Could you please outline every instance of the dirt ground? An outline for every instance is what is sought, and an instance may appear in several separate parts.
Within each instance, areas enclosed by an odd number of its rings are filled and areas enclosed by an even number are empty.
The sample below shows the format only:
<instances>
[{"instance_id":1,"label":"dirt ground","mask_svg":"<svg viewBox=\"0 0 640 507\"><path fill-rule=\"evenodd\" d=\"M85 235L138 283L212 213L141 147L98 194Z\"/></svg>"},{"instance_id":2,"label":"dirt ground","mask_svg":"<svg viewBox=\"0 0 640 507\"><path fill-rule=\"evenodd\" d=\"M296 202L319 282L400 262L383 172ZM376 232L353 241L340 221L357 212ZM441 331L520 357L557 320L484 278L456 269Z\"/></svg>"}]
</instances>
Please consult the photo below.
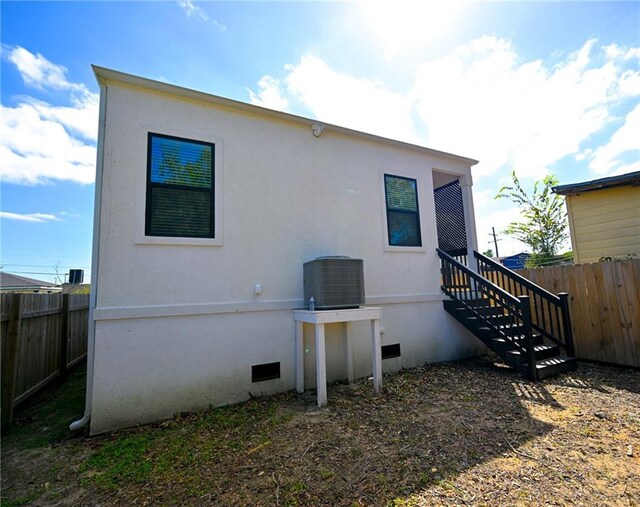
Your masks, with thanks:
<instances>
[{"instance_id":1,"label":"dirt ground","mask_svg":"<svg viewBox=\"0 0 640 507\"><path fill-rule=\"evenodd\" d=\"M2 438L2 505L270 505L407 506L464 505L483 506L555 505L640 506L640 371L581 363L577 371L533 384L497 362L491 355L464 361L422 367L384 376L384 394L373 395L370 379L329 387L329 407L317 409L314 392L284 394L198 414L181 414L170 421L95 437L66 435L25 445L25 436ZM15 427L28 426L30 432L43 431L36 412L46 413L48 399L18 417Z\"/></svg>"}]
</instances>

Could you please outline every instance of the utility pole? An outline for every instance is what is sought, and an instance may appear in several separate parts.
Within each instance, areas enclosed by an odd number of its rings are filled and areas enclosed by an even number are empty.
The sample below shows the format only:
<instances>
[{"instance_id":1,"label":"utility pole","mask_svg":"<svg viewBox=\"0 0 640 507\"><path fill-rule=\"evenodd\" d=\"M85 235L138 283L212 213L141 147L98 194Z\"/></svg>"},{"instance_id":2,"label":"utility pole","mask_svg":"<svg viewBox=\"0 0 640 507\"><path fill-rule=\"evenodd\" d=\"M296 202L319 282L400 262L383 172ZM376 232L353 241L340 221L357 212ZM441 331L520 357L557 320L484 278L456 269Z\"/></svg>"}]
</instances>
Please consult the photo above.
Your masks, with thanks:
<instances>
[{"instance_id":1,"label":"utility pole","mask_svg":"<svg viewBox=\"0 0 640 507\"><path fill-rule=\"evenodd\" d=\"M493 240L495 247L495 254L496 258L499 257L497 238L496 236L495 229L496 228L492 227L492 232Z\"/></svg>"}]
</instances>

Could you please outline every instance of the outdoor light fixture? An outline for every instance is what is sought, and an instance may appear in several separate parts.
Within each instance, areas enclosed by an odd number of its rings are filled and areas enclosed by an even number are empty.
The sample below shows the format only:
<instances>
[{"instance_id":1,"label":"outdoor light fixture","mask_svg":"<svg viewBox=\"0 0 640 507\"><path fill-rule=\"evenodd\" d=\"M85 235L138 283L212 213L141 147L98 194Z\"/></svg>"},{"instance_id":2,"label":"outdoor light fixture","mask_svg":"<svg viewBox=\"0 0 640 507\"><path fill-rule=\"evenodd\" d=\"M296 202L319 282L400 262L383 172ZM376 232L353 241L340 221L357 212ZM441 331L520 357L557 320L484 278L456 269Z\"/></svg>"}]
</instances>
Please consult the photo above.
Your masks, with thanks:
<instances>
[{"instance_id":1,"label":"outdoor light fixture","mask_svg":"<svg viewBox=\"0 0 640 507\"><path fill-rule=\"evenodd\" d=\"M321 124L313 124L312 127L312 131L314 136L316 137L320 137L320 136L323 132L325 130L325 126Z\"/></svg>"}]
</instances>

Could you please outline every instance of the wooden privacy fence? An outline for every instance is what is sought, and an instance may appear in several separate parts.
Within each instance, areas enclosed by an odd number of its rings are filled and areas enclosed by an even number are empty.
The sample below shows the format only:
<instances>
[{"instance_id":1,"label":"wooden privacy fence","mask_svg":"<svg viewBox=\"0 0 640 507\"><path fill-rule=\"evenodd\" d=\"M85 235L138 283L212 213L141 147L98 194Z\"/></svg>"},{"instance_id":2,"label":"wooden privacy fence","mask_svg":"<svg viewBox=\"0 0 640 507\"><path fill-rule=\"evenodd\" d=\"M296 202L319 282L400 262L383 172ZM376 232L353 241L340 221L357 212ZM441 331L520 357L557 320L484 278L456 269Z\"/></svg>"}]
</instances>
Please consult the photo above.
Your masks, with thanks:
<instances>
[{"instance_id":1,"label":"wooden privacy fence","mask_svg":"<svg viewBox=\"0 0 640 507\"><path fill-rule=\"evenodd\" d=\"M568 292L570 296L570 310L576 356L581 359L600 361L622 365L640 367L640 260L615 261L567 266L556 266L532 269L516 270L519 274L553 293Z\"/></svg>"},{"instance_id":2,"label":"wooden privacy fence","mask_svg":"<svg viewBox=\"0 0 640 507\"><path fill-rule=\"evenodd\" d=\"M2 344L2 372L1 413L3 430L10 426L13 416L14 407L27 399L55 378L66 374L67 370L85 358L87 349L89 294L1 294L0 301Z\"/></svg>"}]
</instances>

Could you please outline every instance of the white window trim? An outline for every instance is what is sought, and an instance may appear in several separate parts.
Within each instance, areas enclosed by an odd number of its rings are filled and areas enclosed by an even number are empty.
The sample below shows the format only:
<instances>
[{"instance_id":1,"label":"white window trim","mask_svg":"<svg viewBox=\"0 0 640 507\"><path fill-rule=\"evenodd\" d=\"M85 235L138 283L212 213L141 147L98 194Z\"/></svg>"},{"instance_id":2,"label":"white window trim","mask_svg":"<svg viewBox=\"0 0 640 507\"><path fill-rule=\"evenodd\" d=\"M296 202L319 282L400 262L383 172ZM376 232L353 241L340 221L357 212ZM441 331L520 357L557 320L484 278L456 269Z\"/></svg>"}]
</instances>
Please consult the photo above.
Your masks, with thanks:
<instances>
[{"instance_id":1,"label":"white window trim","mask_svg":"<svg viewBox=\"0 0 640 507\"><path fill-rule=\"evenodd\" d=\"M143 166L136 169L136 195L142 198L136 199L135 212L135 234L134 243L138 245L165 245L188 246L223 246L223 214L224 210L223 201L223 139L205 132L171 128L155 124L139 124L140 136L142 140L137 143L137 149L141 150L144 154L142 158L145 162ZM200 238L149 236L145 235L145 223L147 188L147 137L149 132L168 135L185 139L215 144L214 157L214 238Z\"/></svg>"},{"instance_id":2,"label":"white window trim","mask_svg":"<svg viewBox=\"0 0 640 507\"><path fill-rule=\"evenodd\" d=\"M426 207L424 200L424 195L425 191L423 182L424 174L419 174L412 171L407 171L400 168L395 168L379 167L379 183L381 200L383 244L383 251L388 252L421 253L426 253L423 214ZM389 240L387 214L385 186L384 174L414 179L415 180L418 193L418 215L420 226L420 233L422 241L422 246L418 247L412 246L397 246L389 244Z\"/></svg>"}]
</instances>

